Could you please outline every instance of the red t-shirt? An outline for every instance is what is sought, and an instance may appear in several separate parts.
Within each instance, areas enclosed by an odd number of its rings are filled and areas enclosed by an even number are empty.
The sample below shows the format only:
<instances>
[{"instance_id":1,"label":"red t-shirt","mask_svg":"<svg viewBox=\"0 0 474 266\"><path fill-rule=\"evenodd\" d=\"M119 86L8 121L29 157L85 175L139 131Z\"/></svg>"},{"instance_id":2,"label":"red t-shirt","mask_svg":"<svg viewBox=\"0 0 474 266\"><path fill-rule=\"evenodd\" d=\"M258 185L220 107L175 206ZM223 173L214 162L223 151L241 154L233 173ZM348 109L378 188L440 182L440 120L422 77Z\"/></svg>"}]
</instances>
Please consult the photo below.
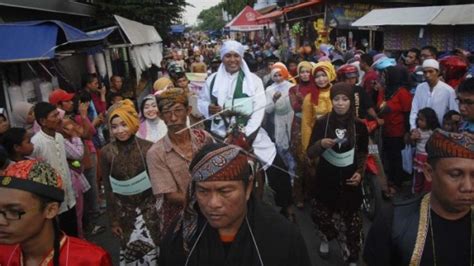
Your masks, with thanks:
<instances>
[{"instance_id":1,"label":"red t-shirt","mask_svg":"<svg viewBox=\"0 0 474 266\"><path fill-rule=\"evenodd\" d=\"M374 70L373 71L372 69L365 73L362 83L362 86L366 91L372 99L374 99L373 94L375 93L374 90L374 81L377 81L378 77L378 73Z\"/></svg>"},{"instance_id":2,"label":"red t-shirt","mask_svg":"<svg viewBox=\"0 0 474 266\"><path fill-rule=\"evenodd\" d=\"M411 105L413 97L409 91L405 88L400 88L386 103L391 111L381 117L385 122L383 128L384 136L391 137L403 137L407 130L405 126L406 122L406 113L409 113L411 110Z\"/></svg>"},{"instance_id":3,"label":"red t-shirt","mask_svg":"<svg viewBox=\"0 0 474 266\"><path fill-rule=\"evenodd\" d=\"M61 241L60 255L59 259L60 265L75 266L112 266L112 262L109 254L105 250L86 241L73 237L66 236ZM21 260L21 249L20 245L0 245L0 266L18 266L22 265ZM54 261L46 255L47 264L45 265L52 266Z\"/></svg>"}]
</instances>

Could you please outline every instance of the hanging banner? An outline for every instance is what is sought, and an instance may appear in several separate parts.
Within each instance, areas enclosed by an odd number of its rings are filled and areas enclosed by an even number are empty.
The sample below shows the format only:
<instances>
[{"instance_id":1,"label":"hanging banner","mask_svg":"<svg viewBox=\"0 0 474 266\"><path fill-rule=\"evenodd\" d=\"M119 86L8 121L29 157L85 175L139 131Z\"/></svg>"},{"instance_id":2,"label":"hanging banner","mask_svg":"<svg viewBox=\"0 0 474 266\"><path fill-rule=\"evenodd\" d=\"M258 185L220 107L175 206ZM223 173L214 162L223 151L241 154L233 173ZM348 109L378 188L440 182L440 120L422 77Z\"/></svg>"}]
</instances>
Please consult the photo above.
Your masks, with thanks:
<instances>
[{"instance_id":1,"label":"hanging banner","mask_svg":"<svg viewBox=\"0 0 474 266\"><path fill-rule=\"evenodd\" d=\"M379 5L359 3L334 3L329 6L328 11L328 23L331 27L346 28L351 28L351 24L358 19L365 15L373 9L378 9L383 7Z\"/></svg>"}]
</instances>

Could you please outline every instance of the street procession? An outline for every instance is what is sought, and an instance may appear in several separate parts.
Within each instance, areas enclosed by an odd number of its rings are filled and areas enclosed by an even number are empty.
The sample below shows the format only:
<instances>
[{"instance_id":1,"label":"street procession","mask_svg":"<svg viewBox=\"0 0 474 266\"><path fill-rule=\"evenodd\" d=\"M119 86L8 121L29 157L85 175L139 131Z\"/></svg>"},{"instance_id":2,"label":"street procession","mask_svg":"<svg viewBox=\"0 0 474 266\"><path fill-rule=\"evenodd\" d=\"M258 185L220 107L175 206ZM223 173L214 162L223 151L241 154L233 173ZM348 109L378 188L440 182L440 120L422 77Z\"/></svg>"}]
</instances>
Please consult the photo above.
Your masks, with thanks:
<instances>
[{"instance_id":1,"label":"street procession","mask_svg":"<svg viewBox=\"0 0 474 266\"><path fill-rule=\"evenodd\" d=\"M363 266L474 266L474 0L361 0L351 1L315 0L0 0L0 266Z\"/></svg>"}]
</instances>

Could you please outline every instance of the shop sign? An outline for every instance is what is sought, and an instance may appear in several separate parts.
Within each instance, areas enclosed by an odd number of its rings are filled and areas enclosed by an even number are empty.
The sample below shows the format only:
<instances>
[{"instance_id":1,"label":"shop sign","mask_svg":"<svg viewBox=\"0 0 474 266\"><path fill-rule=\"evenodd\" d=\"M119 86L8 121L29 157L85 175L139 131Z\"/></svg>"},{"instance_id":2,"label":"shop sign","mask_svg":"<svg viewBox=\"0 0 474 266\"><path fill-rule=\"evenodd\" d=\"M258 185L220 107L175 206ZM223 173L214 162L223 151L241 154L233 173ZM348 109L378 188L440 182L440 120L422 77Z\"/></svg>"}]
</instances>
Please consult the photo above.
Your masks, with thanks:
<instances>
[{"instance_id":1,"label":"shop sign","mask_svg":"<svg viewBox=\"0 0 474 266\"><path fill-rule=\"evenodd\" d=\"M351 27L352 22L353 22L365 15L373 9L378 9L383 7L379 5L359 3L336 3L332 4L328 10L329 25L333 27Z\"/></svg>"}]
</instances>

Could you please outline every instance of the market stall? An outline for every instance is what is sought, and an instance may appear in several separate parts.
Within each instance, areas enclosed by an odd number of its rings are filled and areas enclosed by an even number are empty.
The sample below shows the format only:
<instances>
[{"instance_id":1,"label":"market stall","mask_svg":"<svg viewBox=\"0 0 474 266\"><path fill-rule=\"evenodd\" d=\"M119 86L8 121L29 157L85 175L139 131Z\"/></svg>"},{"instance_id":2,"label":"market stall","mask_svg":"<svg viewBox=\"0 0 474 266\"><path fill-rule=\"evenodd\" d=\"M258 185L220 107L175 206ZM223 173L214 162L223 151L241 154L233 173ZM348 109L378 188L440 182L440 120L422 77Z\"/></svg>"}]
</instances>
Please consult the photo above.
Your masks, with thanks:
<instances>
[{"instance_id":1,"label":"market stall","mask_svg":"<svg viewBox=\"0 0 474 266\"><path fill-rule=\"evenodd\" d=\"M224 29L229 32L233 38L236 38L237 32L240 34L246 35L247 38L251 40L259 39L264 37L264 30L265 30L271 27L274 27L270 20L257 20L257 16L258 17L262 15L249 6L245 6L239 14L234 17L231 21L226 24Z\"/></svg>"},{"instance_id":2,"label":"market stall","mask_svg":"<svg viewBox=\"0 0 474 266\"><path fill-rule=\"evenodd\" d=\"M414 47L421 47L425 45L433 45L440 51L448 51L458 47L468 50L474 51L474 9L474 4L467 4L465 5L431 6L427 7L394 8L373 10L363 17L353 23L352 26L357 27L382 27L384 31L384 46L386 50L407 50Z\"/></svg>"},{"instance_id":3,"label":"market stall","mask_svg":"<svg viewBox=\"0 0 474 266\"><path fill-rule=\"evenodd\" d=\"M3 39L0 43L0 76L2 83L2 94L0 105L6 106L9 113L16 102L23 101L34 103L40 101L47 101L50 91L60 86L64 89L73 90L78 88L77 82L72 81L68 73L81 73L85 67L77 62L82 62L86 53L93 53L102 49L106 39L117 27L112 27L103 31L91 34L86 33L61 21L48 20L46 21L30 21L0 24L0 35ZM65 71L65 65L70 65L70 71ZM77 58L72 60L69 58Z\"/></svg>"},{"instance_id":4,"label":"market stall","mask_svg":"<svg viewBox=\"0 0 474 266\"><path fill-rule=\"evenodd\" d=\"M117 15L113 15L120 29L125 35L127 40L125 45L108 46L109 48L128 47L132 63L135 69L137 79L140 78L142 72L150 68L152 65L159 66L163 57L162 39L154 27L150 25L146 25Z\"/></svg>"}]
</instances>

